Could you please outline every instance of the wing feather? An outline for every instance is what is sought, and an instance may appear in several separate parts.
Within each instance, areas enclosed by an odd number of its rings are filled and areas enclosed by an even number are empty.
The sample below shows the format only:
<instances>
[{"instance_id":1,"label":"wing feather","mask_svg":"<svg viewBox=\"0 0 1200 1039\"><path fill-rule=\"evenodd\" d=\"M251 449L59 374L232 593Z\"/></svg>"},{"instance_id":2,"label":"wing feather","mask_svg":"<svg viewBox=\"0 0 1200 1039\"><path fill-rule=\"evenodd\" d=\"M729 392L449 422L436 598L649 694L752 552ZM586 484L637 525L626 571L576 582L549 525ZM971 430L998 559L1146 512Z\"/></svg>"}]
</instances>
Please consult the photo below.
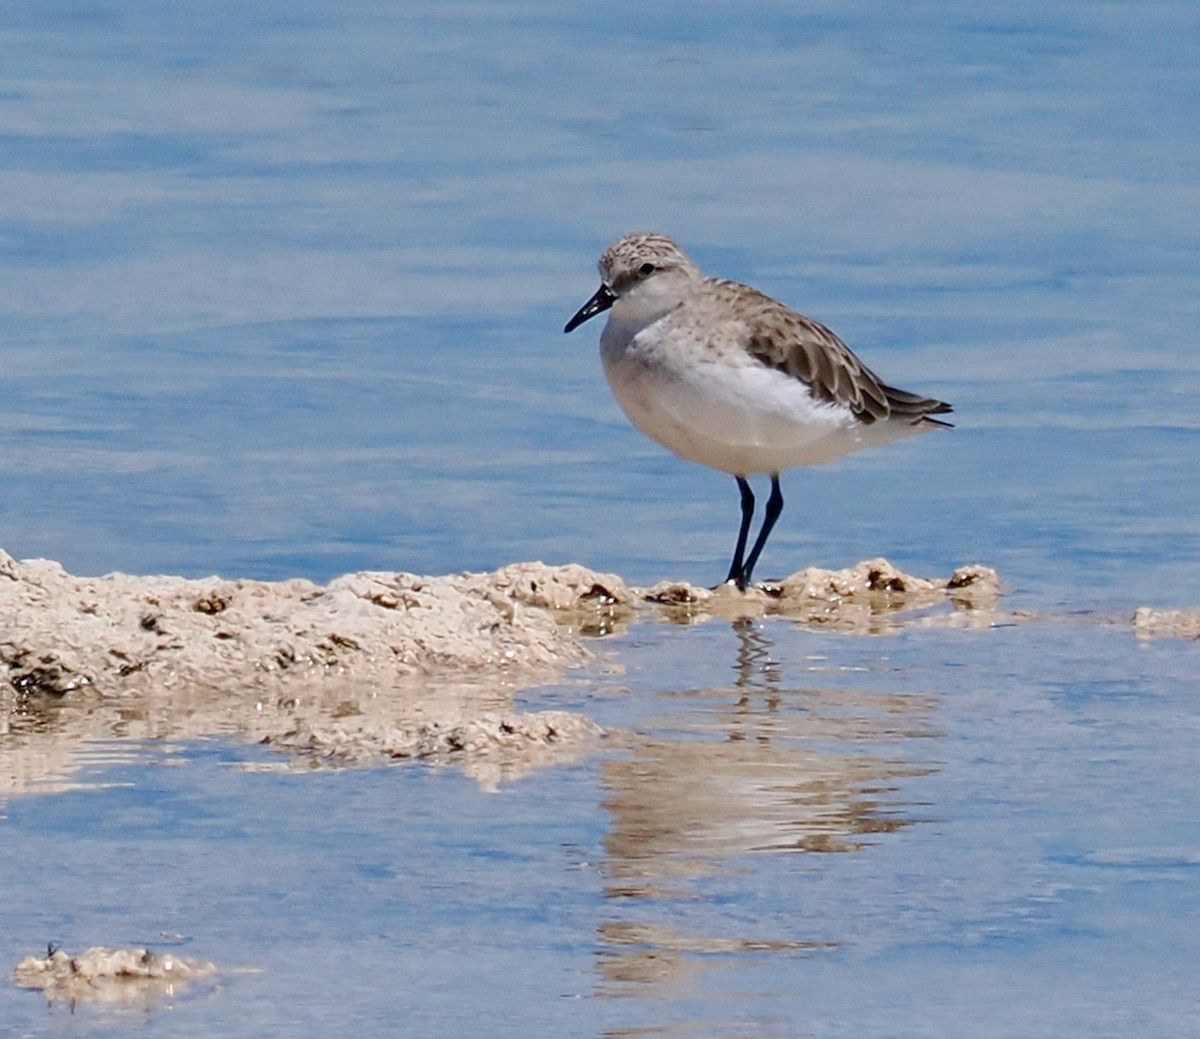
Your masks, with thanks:
<instances>
[{"instance_id":1,"label":"wing feather","mask_svg":"<svg viewBox=\"0 0 1200 1039\"><path fill-rule=\"evenodd\" d=\"M708 287L728 296L741 312L741 323L744 327L744 346L748 353L760 363L785 373L805 383L815 398L828 403L843 405L866 424L891 418L936 422L928 415L949 413L953 408L945 402L889 387L869 368L827 327L796 312L774 299L746 286L720 279L710 279Z\"/></svg>"}]
</instances>

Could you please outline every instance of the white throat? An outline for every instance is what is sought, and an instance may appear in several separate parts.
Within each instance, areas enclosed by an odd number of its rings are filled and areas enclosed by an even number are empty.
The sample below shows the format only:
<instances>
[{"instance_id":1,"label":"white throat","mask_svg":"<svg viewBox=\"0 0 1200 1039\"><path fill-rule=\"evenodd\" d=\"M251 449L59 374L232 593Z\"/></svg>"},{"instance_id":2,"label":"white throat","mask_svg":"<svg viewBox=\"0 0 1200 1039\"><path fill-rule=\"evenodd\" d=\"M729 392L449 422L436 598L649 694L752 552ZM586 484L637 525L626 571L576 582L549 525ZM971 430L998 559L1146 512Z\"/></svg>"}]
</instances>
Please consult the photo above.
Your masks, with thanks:
<instances>
[{"instance_id":1,"label":"white throat","mask_svg":"<svg viewBox=\"0 0 1200 1039\"><path fill-rule=\"evenodd\" d=\"M693 280L686 271L678 270L663 270L635 284L617 298L612 307L610 320L614 323L627 326L644 327L654 322L679 305L691 288Z\"/></svg>"}]
</instances>

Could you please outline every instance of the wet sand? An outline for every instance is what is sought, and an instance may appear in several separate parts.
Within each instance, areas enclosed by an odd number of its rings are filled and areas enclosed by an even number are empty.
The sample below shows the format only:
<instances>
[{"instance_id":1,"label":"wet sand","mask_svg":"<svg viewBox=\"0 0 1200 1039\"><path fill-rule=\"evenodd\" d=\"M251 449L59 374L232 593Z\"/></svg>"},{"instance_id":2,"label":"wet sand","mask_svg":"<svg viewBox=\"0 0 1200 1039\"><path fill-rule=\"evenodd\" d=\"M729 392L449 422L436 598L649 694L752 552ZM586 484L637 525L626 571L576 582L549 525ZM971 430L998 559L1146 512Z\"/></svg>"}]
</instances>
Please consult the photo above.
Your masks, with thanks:
<instances>
[{"instance_id":1,"label":"wet sand","mask_svg":"<svg viewBox=\"0 0 1200 1039\"><path fill-rule=\"evenodd\" d=\"M69 772L73 748L82 740L110 735L193 737L220 732L267 744L293 757L345 765L381 758L458 756L484 783L572 756L604 737L600 727L583 715L560 711L525 713L513 710L512 692L559 678L591 657L584 639L620 630L640 615L682 623L772 615L843 632L880 635L914 626L981 627L1046 620L1004 610L1001 577L985 565L962 566L947 578L917 578L878 558L843 570L804 569L780 581L765 581L743 594L726 585L712 590L678 581L631 588L619 577L576 565L514 564L495 571L432 577L403 573L361 572L342 576L323 586L301 579L280 582L110 574L100 578L72 576L51 560L18 561L0 551L0 660L7 735L0 798ZM1142 607L1133 614L1133 628L1140 637L1198 637L1200 612Z\"/></svg>"},{"instance_id":2,"label":"wet sand","mask_svg":"<svg viewBox=\"0 0 1200 1039\"><path fill-rule=\"evenodd\" d=\"M0 655L8 731L0 797L65 776L80 742L119 733L135 737L196 737L219 732L266 744L306 763L354 764L374 759L456 757L485 784L584 752L605 734L591 719L565 711L521 712L512 709L513 691L558 678L591 657L583 638L616 631L643 611L678 622L775 614L841 630L881 634L907 624L994 624L1000 586L994 570L964 566L948 579L929 580L902 573L880 558L843 571L803 570L780 582L766 582L746 593L674 582L643 589L578 565L515 564L492 572L429 577L403 573L354 573L320 586L302 579L278 582L113 574L98 578L73 576L51 560L18 561L0 552Z\"/></svg>"}]
</instances>

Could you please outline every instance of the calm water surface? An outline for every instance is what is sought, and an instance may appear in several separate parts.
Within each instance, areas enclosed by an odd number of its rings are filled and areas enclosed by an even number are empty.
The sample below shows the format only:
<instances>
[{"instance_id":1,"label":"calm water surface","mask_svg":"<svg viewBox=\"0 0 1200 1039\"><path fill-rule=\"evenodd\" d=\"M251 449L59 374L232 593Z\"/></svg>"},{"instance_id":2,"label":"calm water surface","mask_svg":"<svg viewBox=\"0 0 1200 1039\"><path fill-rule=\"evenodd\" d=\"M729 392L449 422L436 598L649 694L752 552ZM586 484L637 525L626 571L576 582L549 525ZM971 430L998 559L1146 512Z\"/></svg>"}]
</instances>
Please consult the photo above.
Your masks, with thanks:
<instances>
[{"instance_id":1,"label":"calm water surface","mask_svg":"<svg viewBox=\"0 0 1200 1039\"><path fill-rule=\"evenodd\" d=\"M8 991L2 1001L19 1034L126 1034L132 1023L174 1035L345 1034L398 1028L412 1034L874 1035L1187 1035L1197 1012L1194 917L1200 909L1194 644L1167 641L1138 647L1123 629L1101 637L1091 625L918 632L874 639L798 630L780 622L747 626L638 624L615 648L626 674L598 665L585 680L528 694L520 706L572 706L629 732L619 747L485 792L456 769L412 766L306 773L272 771L268 753L227 742L99 743L67 792L16 797L8 804L0 866L22 892L8 911L4 950L11 960L47 941L139 943L260 969L145 1006L45 1006L40 994Z\"/></svg>"},{"instance_id":2,"label":"calm water surface","mask_svg":"<svg viewBox=\"0 0 1200 1039\"><path fill-rule=\"evenodd\" d=\"M761 3L565 11L555 4L212 3L199 8L9 0L0 14L0 270L0 546L18 557L51 556L73 571L316 578L364 568L446 572L532 558L582 562L639 581L722 576L737 515L733 481L671 459L628 427L603 385L591 326L564 338L561 324L595 288L594 259L608 239L637 226L673 232L708 270L757 284L836 328L890 382L954 401L958 428L785 479L788 506L762 567L764 575L882 555L920 574L979 560L1000 568L1015 606L1050 618L1034 626L865 638L800 630L782 621L685 627L647 621L597 645L596 666L519 704L582 710L628 735L603 753L486 791L453 766L294 773L228 734L197 742L100 740L66 786L23 789L2 807L0 969L45 945L178 941L182 953L253 969L151 1007L47 1006L40 995L0 986L0 1016L20 1035L404 1034L764 1036L1179 1036L1197 1032L1200 876L1195 642L1138 643L1119 620L1141 603L1194 606L1200 598L1200 368L1195 349L1200 199L1194 4L1005 4L986 11Z\"/></svg>"}]
</instances>

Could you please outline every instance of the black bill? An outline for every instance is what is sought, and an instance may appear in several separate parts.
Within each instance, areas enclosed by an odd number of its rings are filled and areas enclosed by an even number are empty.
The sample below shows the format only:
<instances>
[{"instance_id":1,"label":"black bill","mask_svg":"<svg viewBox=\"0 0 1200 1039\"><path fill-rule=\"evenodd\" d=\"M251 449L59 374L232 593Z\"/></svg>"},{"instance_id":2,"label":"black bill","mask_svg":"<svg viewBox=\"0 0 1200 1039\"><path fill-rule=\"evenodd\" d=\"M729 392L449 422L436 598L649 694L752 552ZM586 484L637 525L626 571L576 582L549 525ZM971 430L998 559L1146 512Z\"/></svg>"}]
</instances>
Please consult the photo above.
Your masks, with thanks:
<instances>
[{"instance_id":1,"label":"black bill","mask_svg":"<svg viewBox=\"0 0 1200 1039\"><path fill-rule=\"evenodd\" d=\"M611 307L615 301L615 296L606 285L602 284L596 292L565 325L564 332L568 333L591 318Z\"/></svg>"}]
</instances>

